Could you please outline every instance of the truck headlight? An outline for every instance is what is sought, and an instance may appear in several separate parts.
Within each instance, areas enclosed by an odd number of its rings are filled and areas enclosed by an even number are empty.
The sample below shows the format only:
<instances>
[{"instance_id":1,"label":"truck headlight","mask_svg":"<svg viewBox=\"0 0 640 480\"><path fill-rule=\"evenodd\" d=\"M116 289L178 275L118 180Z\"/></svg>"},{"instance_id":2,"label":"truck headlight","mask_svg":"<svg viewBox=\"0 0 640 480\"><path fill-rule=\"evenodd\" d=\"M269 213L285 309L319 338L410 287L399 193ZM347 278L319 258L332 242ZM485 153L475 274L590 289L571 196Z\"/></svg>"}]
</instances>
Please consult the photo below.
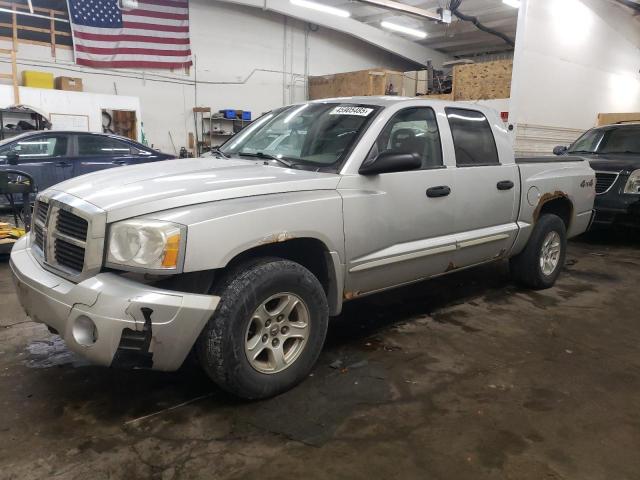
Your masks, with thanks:
<instances>
[{"instance_id":1,"label":"truck headlight","mask_svg":"<svg viewBox=\"0 0 640 480\"><path fill-rule=\"evenodd\" d=\"M108 249L106 265L117 268L126 267L125 270L154 270L158 272L174 273L180 270L186 238L186 227L175 223L162 221L139 219L141 220L126 220L112 224L109 230Z\"/></svg>"},{"instance_id":2,"label":"truck headlight","mask_svg":"<svg viewBox=\"0 0 640 480\"><path fill-rule=\"evenodd\" d=\"M624 189L624 193L629 194L640 194L640 170L634 170L630 175Z\"/></svg>"}]
</instances>

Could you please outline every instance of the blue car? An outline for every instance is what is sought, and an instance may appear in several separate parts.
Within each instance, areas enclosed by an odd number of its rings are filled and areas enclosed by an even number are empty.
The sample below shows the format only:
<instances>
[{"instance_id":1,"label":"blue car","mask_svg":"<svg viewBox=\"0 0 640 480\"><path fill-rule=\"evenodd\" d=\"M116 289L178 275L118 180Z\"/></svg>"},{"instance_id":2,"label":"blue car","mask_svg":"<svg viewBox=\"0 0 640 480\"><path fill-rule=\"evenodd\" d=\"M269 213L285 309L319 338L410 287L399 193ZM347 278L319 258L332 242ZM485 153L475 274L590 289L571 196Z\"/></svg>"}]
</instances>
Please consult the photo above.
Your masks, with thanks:
<instances>
[{"instance_id":1,"label":"blue car","mask_svg":"<svg viewBox=\"0 0 640 480\"><path fill-rule=\"evenodd\" d=\"M165 154L124 137L109 134L61 131L35 131L22 134L0 142L0 169L20 170L32 176L36 184L37 191L41 191L51 186L73 177L100 170L120 166L172 159L176 156ZM0 204L6 204L2 199L0 199Z\"/></svg>"}]
</instances>

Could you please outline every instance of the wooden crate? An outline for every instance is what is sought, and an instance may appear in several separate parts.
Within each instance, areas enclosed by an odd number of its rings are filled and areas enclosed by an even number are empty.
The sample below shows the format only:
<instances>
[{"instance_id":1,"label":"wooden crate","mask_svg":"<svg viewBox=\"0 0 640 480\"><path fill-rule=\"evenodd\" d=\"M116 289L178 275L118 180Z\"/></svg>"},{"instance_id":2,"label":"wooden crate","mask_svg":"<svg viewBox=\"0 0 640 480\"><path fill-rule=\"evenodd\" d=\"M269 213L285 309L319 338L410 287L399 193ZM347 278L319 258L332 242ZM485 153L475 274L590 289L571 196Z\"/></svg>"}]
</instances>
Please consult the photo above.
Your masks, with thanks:
<instances>
[{"instance_id":1,"label":"wooden crate","mask_svg":"<svg viewBox=\"0 0 640 480\"><path fill-rule=\"evenodd\" d=\"M402 73L383 69L371 69L367 70L341 73L329 75L309 77L309 99L312 100L326 98L352 96L368 96L385 95L391 85L395 92L401 94L403 79Z\"/></svg>"},{"instance_id":2,"label":"wooden crate","mask_svg":"<svg viewBox=\"0 0 640 480\"><path fill-rule=\"evenodd\" d=\"M513 64L512 60L499 60L495 61L464 65L456 65L453 69L453 100L469 100L502 99L510 97Z\"/></svg>"},{"instance_id":3,"label":"wooden crate","mask_svg":"<svg viewBox=\"0 0 640 480\"><path fill-rule=\"evenodd\" d=\"M640 122L640 111L635 113L599 113L597 119L597 126L600 126L624 122Z\"/></svg>"}]
</instances>

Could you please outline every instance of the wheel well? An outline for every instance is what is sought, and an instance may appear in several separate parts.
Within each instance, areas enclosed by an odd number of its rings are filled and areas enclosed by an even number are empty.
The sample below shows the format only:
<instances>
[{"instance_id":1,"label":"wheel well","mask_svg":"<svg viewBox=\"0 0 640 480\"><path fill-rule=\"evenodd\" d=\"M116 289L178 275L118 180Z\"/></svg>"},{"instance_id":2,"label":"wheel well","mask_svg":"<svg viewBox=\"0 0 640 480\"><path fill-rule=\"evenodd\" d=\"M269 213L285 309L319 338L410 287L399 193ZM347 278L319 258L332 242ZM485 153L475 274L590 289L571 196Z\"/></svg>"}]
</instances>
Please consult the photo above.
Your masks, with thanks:
<instances>
[{"instance_id":1,"label":"wheel well","mask_svg":"<svg viewBox=\"0 0 640 480\"><path fill-rule=\"evenodd\" d=\"M336 298L340 298L337 291L337 281L328 248L322 241L311 238L294 238L286 241L257 246L239 254L230 261L226 269L252 258L265 257L278 257L296 262L308 269L320 282L328 299L330 311L334 311L336 307Z\"/></svg>"},{"instance_id":2,"label":"wheel well","mask_svg":"<svg viewBox=\"0 0 640 480\"><path fill-rule=\"evenodd\" d=\"M539 213L537 218L545 214L554 214L561 218L563 221L567 230L569 229L573 212L573 203L565 196L558 196L543 203L539 209Z\"/></svg>"}]
</instances>

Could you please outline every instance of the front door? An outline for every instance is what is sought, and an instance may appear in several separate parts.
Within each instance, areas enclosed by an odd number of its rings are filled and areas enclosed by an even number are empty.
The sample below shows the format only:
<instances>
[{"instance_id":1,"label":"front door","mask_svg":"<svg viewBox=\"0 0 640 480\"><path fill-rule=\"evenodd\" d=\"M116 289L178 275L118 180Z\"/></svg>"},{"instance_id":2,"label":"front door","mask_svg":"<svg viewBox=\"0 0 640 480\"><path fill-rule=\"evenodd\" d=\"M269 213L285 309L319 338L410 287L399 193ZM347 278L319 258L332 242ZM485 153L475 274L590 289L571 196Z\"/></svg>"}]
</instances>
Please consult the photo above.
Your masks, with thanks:
<instances>
[{"instance_id":1,"label":"front door","mask_svg":"<svg viewBox=\"0 0 640 480\"><path fill-rule=\"evenodd\" d=\"M444 167L440 136L434 111L427 107L412 107L400 111L387 123L370 152L367 161L384 151L419 154L423 161L422 169L374 175L349 175L342 178L338 188L343 200L347 270L346 289L348 296L354 296L418 280L447 271L456 247L452 214L454 208L453 169Z\"/></svg>"}]
</instances>

